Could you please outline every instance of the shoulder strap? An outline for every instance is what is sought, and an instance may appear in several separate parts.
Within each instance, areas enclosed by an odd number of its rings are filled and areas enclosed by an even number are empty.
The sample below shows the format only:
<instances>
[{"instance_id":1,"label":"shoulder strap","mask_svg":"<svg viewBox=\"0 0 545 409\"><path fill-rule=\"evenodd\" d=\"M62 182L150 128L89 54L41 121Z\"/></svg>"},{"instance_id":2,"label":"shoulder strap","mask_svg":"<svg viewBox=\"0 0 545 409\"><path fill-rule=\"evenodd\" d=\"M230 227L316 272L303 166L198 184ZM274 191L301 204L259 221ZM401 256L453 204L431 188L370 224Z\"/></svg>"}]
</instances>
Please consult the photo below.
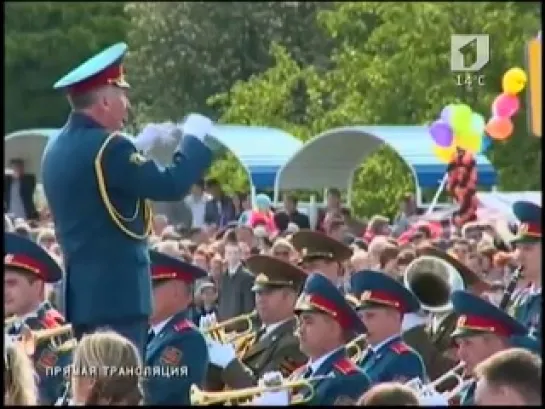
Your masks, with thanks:
<instances>
[{"instance_id":1,"label":"shoulder strap","mask_svg":"<svg viewBox=\"0 0 545 409\"><path fill-rule=\"evenodd\" d=\"M346 357L341 357L340 359L335 362L333 366L336 369L344 375L348 375L351 374L356 373L359 371L357 366L349 359Z\"/></svg>"},{"instance_id":2,"label":"shoulder strap","mask_svg":"<svg viewBox=\"0 0 545 409\"><path fill-rule=\"evenodd\" d=\"M195 327L195 326L190 320L186 319L182 319L181 321L177 322L174 326L174 331L179 333L184 332L188 330L196 328Z\"/></svg>"},{"instance_id":3,"label":"shoulder strap","mask_svg":"<svg viewBox=\"0 0 545 409\"><path fill-rule=\"evenodd\" d=\"M128 223L137 219L141 205L140 200L136 201L135 211L132 217L125 217L118 212L108 196L106 185L106 181L102 166L102 162L105 150L111 142L120 137L126 138L118 132L114 132L107 137L102 144L95 158L94 164L98 187L100 196L105 207L115 225L124 233L130 237L137 240L145 240L151 234L152 228L152 214L150 202L146 200L143 207L144 230L141 234L130 230L124 223ZM133 161L136 157L126 158ZM136 151L135 155L139 155Z\"/></svg>"},{"instance_id":4,"label":"shoulder strap","mask_svg":"<svg viewBox=\"0 0 545 409\"><path fill-rule=\"evenodd\" d=\"M390 349L396 353L397 355L401 355L412 351L410 347L404 342L402 341L397 341L399 342L395 342L390 345Z\"/></svg>"}]
</instances>

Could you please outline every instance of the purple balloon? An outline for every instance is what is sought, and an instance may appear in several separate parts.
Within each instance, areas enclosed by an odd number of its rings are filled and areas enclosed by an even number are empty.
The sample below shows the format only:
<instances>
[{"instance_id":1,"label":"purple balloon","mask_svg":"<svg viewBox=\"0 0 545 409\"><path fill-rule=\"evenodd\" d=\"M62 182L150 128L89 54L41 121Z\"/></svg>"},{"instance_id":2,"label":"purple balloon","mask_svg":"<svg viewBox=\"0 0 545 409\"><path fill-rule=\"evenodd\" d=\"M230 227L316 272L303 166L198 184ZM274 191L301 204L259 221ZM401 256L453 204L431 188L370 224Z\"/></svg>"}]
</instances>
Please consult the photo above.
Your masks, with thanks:
<instances>
[{"instance_id":1,"label":"purple balloon","mask_svg":"<svg viewBox=\"0 0 545 409\"><path fill-rule=\"evenodd\" d=\"M443 120L438 120L431 124L429 131L432 138L437 145L444 148L451 146L453 139L453 133L451 128L448 123Z\"/></svg>"},{"instance_id":2,"label":"purple balloon","mask_svg":"<svg viewBox=\"0 0 545 409\"><path fill-rule=\"evenodd\" d=\"M440 116L440 118L443 122L448 123L450 122L451 109L451 105L448 105L442 109Z\"/></svg>"}]
</instances>

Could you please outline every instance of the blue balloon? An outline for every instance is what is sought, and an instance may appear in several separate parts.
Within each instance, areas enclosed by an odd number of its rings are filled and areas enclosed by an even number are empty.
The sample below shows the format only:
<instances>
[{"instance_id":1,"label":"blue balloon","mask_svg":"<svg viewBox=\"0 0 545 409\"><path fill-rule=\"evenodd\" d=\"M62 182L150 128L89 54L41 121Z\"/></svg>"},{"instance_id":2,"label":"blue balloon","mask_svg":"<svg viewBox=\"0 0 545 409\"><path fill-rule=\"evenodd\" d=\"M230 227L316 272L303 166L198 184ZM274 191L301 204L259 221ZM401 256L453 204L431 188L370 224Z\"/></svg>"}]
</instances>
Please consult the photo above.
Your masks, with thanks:
<instances>
[{"instance_id":1,"label":"blue balloon","mask_svg":"<svg viewBox=\"0 0 545 409\"><path fill-rule=\"evenodd\" d=\"M483 135L481 148L481 152L480 153L484 154L490 148L492 144L492 138L491 138L487 135Z\"/></svg>"}]
</instances>

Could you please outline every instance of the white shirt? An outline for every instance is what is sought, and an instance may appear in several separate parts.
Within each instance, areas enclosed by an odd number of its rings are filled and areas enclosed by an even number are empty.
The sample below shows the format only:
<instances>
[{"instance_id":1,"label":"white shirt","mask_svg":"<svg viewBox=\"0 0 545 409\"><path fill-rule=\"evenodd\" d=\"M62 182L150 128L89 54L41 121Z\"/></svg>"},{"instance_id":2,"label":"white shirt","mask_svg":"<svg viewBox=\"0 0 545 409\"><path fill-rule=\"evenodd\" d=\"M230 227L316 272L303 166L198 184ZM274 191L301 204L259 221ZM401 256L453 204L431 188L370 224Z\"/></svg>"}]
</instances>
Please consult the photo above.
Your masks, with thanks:
<instances>
[{"instance_id":1,"label":"white shirt","mask_svg":"<svg viewBox=\"0 0 545 409\"><path fill-rule=\"evenodd\" d=\"M157 336L171 319L172 319L173 316L170 316L170 317L156 324L151 327L151 331L153 331L155 337L156 336Z\"/></svg>"},{"instance_id":2,"label":"white shirt","mask_svg":"<svg viewBox=\"0 0 545 409\"><path fill-rule=\"evenodd\" d=\"M227 271L229 276L231 276L235 275L241 265L241 263L239 262L233 267L228 267Z\"/></svg>"},{"instance_id":3,"label":"white shirt","mask_svg":"<svg viewBox=\"0 0 545 409\"><path fill-rule=\"evenodd\" d=\"M406 313L403 318L402 325L402 333L407 331L413 328L421 325L425 325L427 321L427 318L418 313Z\"/></svg>"},{"instance_id":4,"label":"white shirt","mask_svg":"<svg viewBox=\"0 0 545 409\"><path fill-rule=\"evenodd\" d=\"M393 339L399 336L399 334L397 334L392 336L391 336L382 341L375 345L369 347L374 351L372 352L377 353L380 349L383 346Z\"/></svg>"},{"instance_id":5,"label":"white shirt","mask_svg":"<svg viewBox=\"0 0 545 409\"><path fill-rule=\"evenodd\" d=\"M206 203L209 199L209 195L204 194L199 197L192 195L188 195L184 200L187 205L191 211L192 215L192 228L202 228L205 224L205 213Z\"/></svg>"},{"instance_id":6,"label":"white shirt","mask_svg":"<svg viewBox=\"0 0 545 409\"><path fill-rule=\"evenodd\" d=\"M309 362L308 366L311 368L312 373L311 375L316 373L322 364L332 355L337 352L341 349L345 347L343 346L341 347L329 352L317 359L312 362Z\"/></svg>"}]
</instances>

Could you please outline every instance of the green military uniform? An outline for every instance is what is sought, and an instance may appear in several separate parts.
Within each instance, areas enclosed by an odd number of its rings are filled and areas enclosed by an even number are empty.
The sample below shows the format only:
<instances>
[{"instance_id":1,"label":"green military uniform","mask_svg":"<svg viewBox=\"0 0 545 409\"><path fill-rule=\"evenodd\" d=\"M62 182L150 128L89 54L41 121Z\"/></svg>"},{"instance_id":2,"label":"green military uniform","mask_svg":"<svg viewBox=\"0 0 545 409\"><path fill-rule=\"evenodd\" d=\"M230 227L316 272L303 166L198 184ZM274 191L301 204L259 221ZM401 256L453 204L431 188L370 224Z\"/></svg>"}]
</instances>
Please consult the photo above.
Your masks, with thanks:
<instances>
[{"instance_id":1,"label":"green military uniform","mask_svg":"<svg viewBox=\"0 0 545 409\"><path fill-rule=\"evenodd\" d=\"M306 361L306 356L299 350L299 341L295 335L296 321L294 316L277 325L273 324L274 328L267 332L265 327L255 331L247 341L243 355L233 360L222 370L215 366L209 373L209 380L208 385L217 391L223 383L233 389L245 388L255 385L265 372L280 371L286 377ZM262 255L255 255L246 260L246 266L256 277L253 292L270 291L287 288L292 289L298 294L306 278L306 273L297 267L273 257Z\"/></svg>"},{"instance_id":2,"label":"green military uniform","mask_svg":"<svg viewBox=\"0 0 545 409\"><path fill-rule=\"evenodd\" d=\"M343 243L322 233L309 230L300 230L293 235L291 240L293 245L300 255L300 265L307 271L306 264L314 260L322 260L335 261L341 264L350 258L353 253L351 249ZM343 280L339 278L338 282L335 283L343 295L345 292ZM320 273L320 271L311 271Z\"/></svg>"}]
</instances>

